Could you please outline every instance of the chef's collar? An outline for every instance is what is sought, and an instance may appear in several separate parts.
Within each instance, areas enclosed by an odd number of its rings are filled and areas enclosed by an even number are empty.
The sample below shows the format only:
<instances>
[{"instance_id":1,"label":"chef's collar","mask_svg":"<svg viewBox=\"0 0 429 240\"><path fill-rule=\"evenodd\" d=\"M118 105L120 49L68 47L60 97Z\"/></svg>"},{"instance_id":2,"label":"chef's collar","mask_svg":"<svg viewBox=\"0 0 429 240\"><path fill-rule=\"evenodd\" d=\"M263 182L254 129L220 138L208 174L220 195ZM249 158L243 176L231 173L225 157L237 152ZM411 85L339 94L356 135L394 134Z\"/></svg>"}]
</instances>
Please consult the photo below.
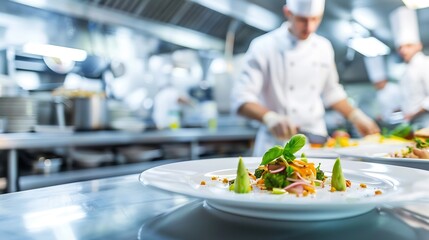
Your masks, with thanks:
<instances>
[{"instance_id":1,"label":"chef's collar","mask_svg":"<svg viewBox=\"0 0 429 240\"><path fill-rule=\"evenodd\" d=\"M309 36L307 39L303 40L298 39L291 31L290 28L291 23L287 21L283 23L281 27L282 27L284 34L285 32L286 37L290 42L292 47L296 47L299 43L300 45L303 44L311 42L309 40L312 38L313 34L313 33L309 35Z\"/></svg>"},{"instance_id":2,"label":"chef's collar","mask_svg":"<svg viewBox=\"0 0 429 240\"><path fill-rule=\"evenodd\" d=\"M425 55L420 51L421 52L417 52L411 59L409 63L410 64L412 64L410 65L417 63L415 62L419 62L422 58L425 58Z\"/></svg>"}]
</instances>

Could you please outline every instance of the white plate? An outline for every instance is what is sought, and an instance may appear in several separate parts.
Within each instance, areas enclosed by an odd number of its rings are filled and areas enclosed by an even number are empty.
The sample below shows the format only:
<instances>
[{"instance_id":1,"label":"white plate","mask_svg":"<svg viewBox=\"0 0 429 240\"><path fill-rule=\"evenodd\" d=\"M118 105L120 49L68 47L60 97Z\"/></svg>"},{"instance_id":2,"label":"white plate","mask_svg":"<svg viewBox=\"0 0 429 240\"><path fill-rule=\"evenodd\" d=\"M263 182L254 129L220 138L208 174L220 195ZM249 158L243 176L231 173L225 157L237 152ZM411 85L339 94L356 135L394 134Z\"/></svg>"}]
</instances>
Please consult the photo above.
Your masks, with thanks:
<instances>
[{"instance_id":1,"label":"white plate","mask_svg":"<svg viewBox=\"0 0 429 240\"><path fill-rule=\"evenodd\" d=\"M345 192L330 192L328 183L324 189L317 189L317 194L306 197L297 197L292 194L275 195L267 192L254 192L247 194L237 194L228 190L228 185L216 180L211 180L212 176L231 179L235 178L238 158L221 158L216 159L189 161L176 163L159 166L145 171L141 174L139 179L143 184L167 191L194 197L205 199L209 205L220 210L246 216L271 219L292 220L321 220L334 219L355 216L369 211L382 204L402 204L405 200L414 201L423 197L428 198L429 188L426 183L429 178L429 172L415 169L379 164L348 161L342 161L343 170L346 178L352 181L352 187ZM329 176L334 163L333 159L309 159L309 161L322 164L322 169ZM260 164L260 158L243 158L247 168L252 171ZM374 191L380 189L384 193L375 197ZM366 183L367 189L359 187L360 183ZM199 183L204 180L208 184L203 186Z\"/></svg>"},{"instance_id":2,"label":"white plate","mask_svg":"<svg viewBox=\"0 0 429 240\"><path fill-rule=\"evenodd\" d=\"M388 154L398 151L404 148L409 144L403 143L405 144L393 144L365 145L347 148L335 150L340 156L345 157L355 158L363 161L370 162L383 163L404 166L411 167L415 167L427 170L429 170L429 159L407 158L400 158L388 157Z\"/></svg>"}]
</instances>

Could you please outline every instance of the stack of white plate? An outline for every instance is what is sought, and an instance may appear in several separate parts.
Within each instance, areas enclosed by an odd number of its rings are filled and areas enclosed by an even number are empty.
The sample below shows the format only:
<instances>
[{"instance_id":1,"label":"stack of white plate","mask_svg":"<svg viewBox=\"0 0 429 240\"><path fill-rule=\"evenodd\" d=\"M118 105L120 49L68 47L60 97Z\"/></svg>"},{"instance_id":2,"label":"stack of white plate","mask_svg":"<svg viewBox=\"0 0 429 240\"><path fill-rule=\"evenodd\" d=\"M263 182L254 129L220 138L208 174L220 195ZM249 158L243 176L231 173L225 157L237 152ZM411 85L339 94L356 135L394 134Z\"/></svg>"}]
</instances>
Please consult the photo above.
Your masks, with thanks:
<instances>
[{"instance_id":1,"label":"stack of white plate","mask_svg":"<svg viewBox=\"0 0 429 240\"><path fill-rule=\"evenodd\" d=\"M117 119L124 118L132 117L134 114L132 110L130 109L128 105L121 101L113 100L108 100L108 108L109 120L113 121Z\"/></svg>"},{"instance_id":2,"label":"stack of white plate","mask_svg":"<svg viewBox=\"0 0 429 240\"><path fill-rule=\"evenodd\" d=\"M0 97L0 118L6 118L7 123L6 126L6 132L27 132L32 131L34 127L37 123L37 105L35 100L29 97Z\"/></svg>"}]
</instances>

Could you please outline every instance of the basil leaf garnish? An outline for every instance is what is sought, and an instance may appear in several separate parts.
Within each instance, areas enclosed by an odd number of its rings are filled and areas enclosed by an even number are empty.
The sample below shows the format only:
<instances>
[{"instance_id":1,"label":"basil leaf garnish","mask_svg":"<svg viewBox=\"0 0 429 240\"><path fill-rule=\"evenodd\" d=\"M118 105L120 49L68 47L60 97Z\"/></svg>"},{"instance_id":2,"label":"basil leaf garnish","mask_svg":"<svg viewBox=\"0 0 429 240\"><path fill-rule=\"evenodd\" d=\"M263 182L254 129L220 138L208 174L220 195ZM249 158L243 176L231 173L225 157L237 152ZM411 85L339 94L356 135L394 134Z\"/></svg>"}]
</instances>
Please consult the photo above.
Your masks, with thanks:
<instances>
[{"instance_id":1,"label":"basil leaf garnish","mask_svg":"<svg viewBox=\"0 0 429 240\"><path fill-rule=\"evenodd\" d=\"M263 156L262 161L260 165L265 165L281 156L282 156L283 152L283 148L280 146L274 146L266 152L265 153Z\"/></svg>"},{"instance_id":2,"label":"basil leaf garnish","mask_svg":"<svg viewBox=\"0 0 429 240\"><path fill-rule=\"evenodd\" d=\"M288 152L292 154L294 154L300 150L305 144L306 143L306 139L305 135L301 134L296 134L287 142L284 148L284 152Z\"/></svg>"}]
</instances>

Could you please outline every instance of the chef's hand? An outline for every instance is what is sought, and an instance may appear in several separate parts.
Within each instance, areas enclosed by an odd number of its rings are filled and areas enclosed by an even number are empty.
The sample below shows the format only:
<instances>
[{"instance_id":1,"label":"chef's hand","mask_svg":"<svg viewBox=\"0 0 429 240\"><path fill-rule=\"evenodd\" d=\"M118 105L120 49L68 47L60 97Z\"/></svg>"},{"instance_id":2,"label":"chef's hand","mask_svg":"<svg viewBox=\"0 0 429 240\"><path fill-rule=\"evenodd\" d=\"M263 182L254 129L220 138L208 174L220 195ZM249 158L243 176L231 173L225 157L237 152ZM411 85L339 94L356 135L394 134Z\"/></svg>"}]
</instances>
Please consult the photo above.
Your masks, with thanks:
<instances>
[{"instance_id":1,"label":"chef's hand","mask_svg":"<svg viewBox=\"0 0 429 240\"><path fill-rule=\"evenodd\" d=\"M377 124L370 118L360 110L358 109L354 109L349 115L347 118L358 130L360 134L364 136L372 134L378 133L381 131L380 130Z\"/></svg>"},{"instance_id":2,"label":"chef's hand","mask_svg":"<svg viewBox=\"0 0 429 240\"><path fill-rule=\"evenodd\" d=\"M266 113L263 117L263 122L274 136L278 139L281 140L285 140L290 139L293 135L297 134L297 126L291 122L289 118L287 116L278 114L274 112L271 111Z\"/></svg>"}]
</instances>

